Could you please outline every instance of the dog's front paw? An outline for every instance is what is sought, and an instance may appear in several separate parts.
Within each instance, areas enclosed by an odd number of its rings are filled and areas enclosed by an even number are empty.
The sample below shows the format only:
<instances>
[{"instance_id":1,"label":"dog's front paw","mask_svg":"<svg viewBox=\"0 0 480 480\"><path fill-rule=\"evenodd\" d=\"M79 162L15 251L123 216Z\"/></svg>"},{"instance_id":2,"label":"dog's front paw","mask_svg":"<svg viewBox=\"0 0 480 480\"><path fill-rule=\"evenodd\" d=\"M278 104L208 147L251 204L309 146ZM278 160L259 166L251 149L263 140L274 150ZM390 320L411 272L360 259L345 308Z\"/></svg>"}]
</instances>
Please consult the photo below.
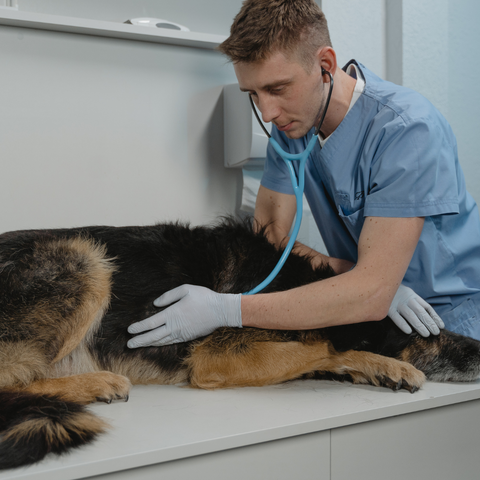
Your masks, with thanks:
<instances>
[{"instance_id":1,"label":"dog's front paw","mask_svg":"<svg viewBox=\"0 0 480 480\"><path fill-rule=\"evenodd\" d=\"M90 387L91 402L96 401L104 402L109 404L113 401L119 400L128 401L130 388L131 388L131 383L127 377L109 372L99 372L91 375L94 375L92 383Z\"/></svg>"},{"instance_id":2,"label":"dog's front paw","mask_svg":"<svg viewBox=\"0 0 480 480\"><path fill-rule=\"evenodd\" d=\"M387 371L377 377L380 385L391 389L395 391L405 389L410 392L414 393L419 390L426 380L425 374L411 365L405 362L392 360L387 367Z\"/></svg>"},{"instance_id":3,"label":"dog's front paw","mask_svg":"<svg viewBox=\"0 0 480 480\"><path fill-rule=\"evenodd\" d=\"M419 390L426 380L424 373L417 369L409 363L392 358L368 352L358 351L350 351L338 356L341 363L337 364L337 373L348 374L352 379L353 383L368 384L390 388L395 391L405 389L413 393Z\"/></svg>"}]
</instances>

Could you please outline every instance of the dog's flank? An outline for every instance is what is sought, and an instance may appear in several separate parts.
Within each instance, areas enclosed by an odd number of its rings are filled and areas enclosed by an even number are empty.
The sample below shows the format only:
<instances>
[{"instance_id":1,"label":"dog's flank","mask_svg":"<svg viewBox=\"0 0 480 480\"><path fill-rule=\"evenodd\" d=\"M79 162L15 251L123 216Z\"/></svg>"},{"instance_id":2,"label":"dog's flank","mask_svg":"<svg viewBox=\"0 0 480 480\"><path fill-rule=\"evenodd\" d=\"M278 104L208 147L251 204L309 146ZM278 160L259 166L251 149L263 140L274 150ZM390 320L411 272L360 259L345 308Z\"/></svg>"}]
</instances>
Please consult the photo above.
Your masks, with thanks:
<instances>
[{"instance_id":1,"label":"dog's flank","mask_svg":"<svg viewBox=\"0 0 480 480\"><path fill-rule=\"evenodd\" d=\"M37 241L33 238L29 241L20 241L14 248L9 241L2 245L0 257L2 264L0 279L0 319L2 330L0 341L0 350L3 358L0 386L27 385L35 379L50 376L57 362L64 358L80 345L83 349L98 328L109 303L113 268L111 262L107 260L104 249L95 245L92 241L79 238L62 239L48 238Z\"/></svg>"},{"instance_id":2,"label":"dog's flank","mask_svg":"<svg viewBox=\"0 0 480 480\"><path fill-rule=\"evenodd\" d=\"M425 379L467 381L476 378L480 372L480 342L444 331L439 336L423 338L416 334L405 335L389 320L306 331L284 331L222 328L207 337L192 342L130 350L126 345L131 336L127 331L128 326L159 311L152 301L166 291L185 283L202 285L219 292L241 293L252 289L269 274L281 254L260 232L254 233L252 225L227 219L216 226L191 228L180 224L168 224L145 227L94 227L60 230L11 232L0 236L0 469L35 463L50 452L59 454L91 441L105 429L105 423L84 409L91 402L127 399L131 384L172 384L186 382L193 387L210 389L268 385L299 378L332 378L414 392L421 387ZM327 266L314 269L309 260L292 253L278 276L264 291L282 291L330 277L335 273Z\"/></svg>"}]
</instances>

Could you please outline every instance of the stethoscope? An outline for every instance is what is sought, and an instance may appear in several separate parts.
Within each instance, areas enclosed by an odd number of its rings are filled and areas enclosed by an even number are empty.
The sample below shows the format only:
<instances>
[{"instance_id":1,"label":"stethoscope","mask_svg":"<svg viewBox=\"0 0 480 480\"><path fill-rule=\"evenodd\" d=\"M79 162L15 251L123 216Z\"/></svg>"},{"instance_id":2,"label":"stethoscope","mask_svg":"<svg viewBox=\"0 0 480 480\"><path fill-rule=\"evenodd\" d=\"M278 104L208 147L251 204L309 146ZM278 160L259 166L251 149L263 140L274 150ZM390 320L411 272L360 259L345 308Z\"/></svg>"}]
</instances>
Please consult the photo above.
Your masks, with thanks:
<instances>
[{"instance_id":1,"label":"stethoscope","mask_svg":"<svg viewBox=\"0 0 480 480\"><path fill-rule=\"evenodd\" d=\"M306 148L302 153L292 154L283 150L278 143L270 134L265 127L258 114L251 96L249 95L251 105L256 118L258 122L267 136L271 145L278 154L284 161L288 169L296 199L296 217L293 230L288 243L281 256L278 262L268 277L255 288L243 294L246 295L256 294L268 286L277 275L283 266L291 251L298 235L303 214L303 202L305 171L306 161L318 140L318 135L326 115L330 101L333 89L333 77L331 73L322 68L322 76L328 74L330 78L330 85L326 103L321 119L315 131ZM298 173L298 180L293 165L293 161L299 160Z\"/></svg>"}]
</instances>

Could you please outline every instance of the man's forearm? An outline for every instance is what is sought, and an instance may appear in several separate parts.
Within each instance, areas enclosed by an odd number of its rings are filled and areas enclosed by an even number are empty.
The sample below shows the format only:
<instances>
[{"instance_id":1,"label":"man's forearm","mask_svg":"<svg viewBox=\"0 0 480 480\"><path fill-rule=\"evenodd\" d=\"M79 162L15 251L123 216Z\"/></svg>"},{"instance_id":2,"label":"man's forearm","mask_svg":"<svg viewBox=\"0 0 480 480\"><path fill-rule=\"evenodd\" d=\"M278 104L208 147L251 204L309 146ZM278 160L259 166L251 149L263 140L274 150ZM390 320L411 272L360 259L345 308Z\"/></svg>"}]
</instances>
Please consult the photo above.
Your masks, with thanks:
<instances>
[{"instance_id":1,"label":"man's forearm","mask_svg":"<svg viewBox=\"0 0 480 480\"><path fill-rule=\"evenodd\" d=\"M386 316L386 309L379 297L394 297L396 287L380 286L370 287L368 282L358 281L358 273L353 271L348 273L297 288L281 292L264 294L246 295L241 297L242 325L268 329L300 329L298 330L321 328L336 325L378 320Z\"/></svg>"},{"instance_id":2,"label":"man's forearm","mask_svg":"<svg viewBox=\"0 0 480 480\"><path fill-rule=\"evenodd\" d=\"M325 255L299 242L296 242L294 248L295 253L302 255L307 256L311 259L312 265L315 267L319 266L323 264L329 264L336 274L344 273L352 269L353 263L347 260L339 259Z\"/></svg>"}]
</instances>

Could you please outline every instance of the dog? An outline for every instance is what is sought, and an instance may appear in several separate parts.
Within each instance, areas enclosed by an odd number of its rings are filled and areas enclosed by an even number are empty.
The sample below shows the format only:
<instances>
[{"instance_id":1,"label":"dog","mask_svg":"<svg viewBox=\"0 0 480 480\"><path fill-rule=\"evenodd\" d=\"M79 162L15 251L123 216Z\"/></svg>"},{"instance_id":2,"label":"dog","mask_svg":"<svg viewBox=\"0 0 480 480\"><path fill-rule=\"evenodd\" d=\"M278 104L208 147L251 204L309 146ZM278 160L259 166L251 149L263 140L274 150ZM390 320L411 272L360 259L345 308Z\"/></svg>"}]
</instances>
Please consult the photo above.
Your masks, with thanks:
<instances>
[{"instance_id":1,"label":"dog","mask_svg":"<svg viewBox=\"0 0 480 480\"><path fill-rule=\"evenodd\" d=\"M283 253L267 240L264 229L255 229L251 222L226 218L214 225L192 227L187 224L173 223L139 227L95 227L9 232L0 236L0 470L36 463L49 453L61 454L91 441L105 430L106 423L85 408L90 402L127 399L132 384L188 384L193 387L208 389L269 385L300 378L334 379L416 392L427 379L435 381L472 381L480 375L480 342L443 330L440 335L424 338L415 333L406 336L390 319L305 331L280 331L249 328L220 328L208 336L194 341L166 346L130 349L126 345L131 336L127 331L127 326L159 312L152 301L165 292L185 283L205 286L217 292L240 293L249 291L266 278ZM334 272L327 264L313 269L310 259L292 252L280 273L264 291L270 292L286 290L334 276Z\"/></svg>"}]
</instances>

